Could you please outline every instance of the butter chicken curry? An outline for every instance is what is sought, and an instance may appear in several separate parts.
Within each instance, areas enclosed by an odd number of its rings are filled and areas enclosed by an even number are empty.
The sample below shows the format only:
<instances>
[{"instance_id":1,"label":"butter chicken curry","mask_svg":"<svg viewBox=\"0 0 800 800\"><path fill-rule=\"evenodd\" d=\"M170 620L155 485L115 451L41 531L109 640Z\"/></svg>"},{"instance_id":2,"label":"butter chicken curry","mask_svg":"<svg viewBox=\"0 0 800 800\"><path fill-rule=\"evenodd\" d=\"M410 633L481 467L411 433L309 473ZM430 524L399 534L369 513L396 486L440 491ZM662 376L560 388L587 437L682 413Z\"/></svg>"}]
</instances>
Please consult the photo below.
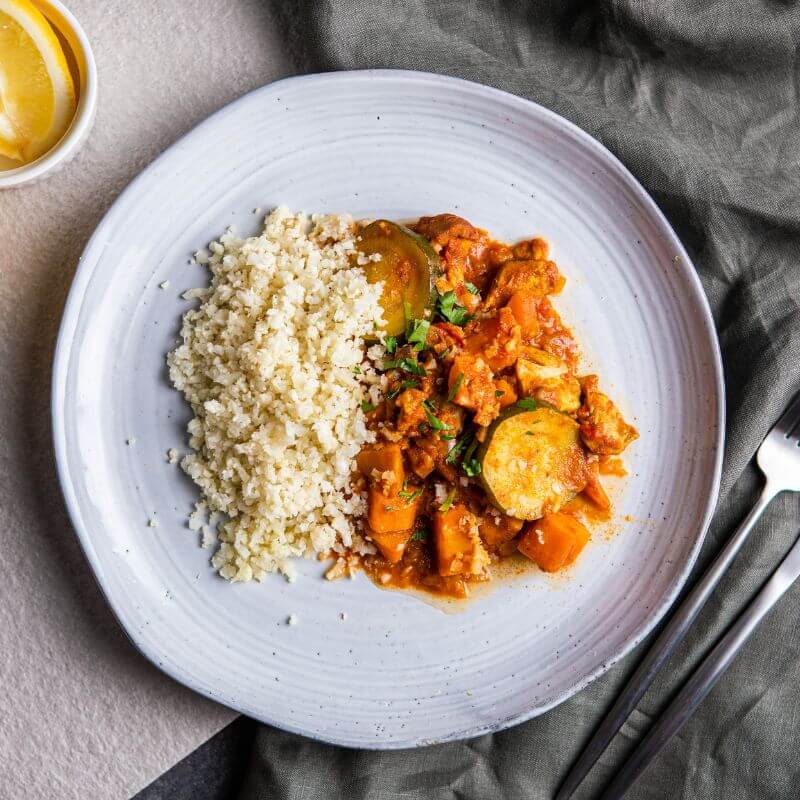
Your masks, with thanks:
<instances>
[{"instance_id":1,"label":"butter chicken curry","mask_svg":"<svg viewBox=\"0 0 800 800\"><path fill-rule=\"evenodd\" d=\"M549 573L571 565L591 536L584 521L609 512L611 504L602 484L601 473L620 469L614 458L639 436L599 387L597 375L579 375L579 349L571 332L562 323L549 297L562 291L565 280L548 254L548 244L539 237L507 246L458 216L444 214L420 219L411 229L382 219L361 227L359 243L360 252L373 257L364 268L371 281L382 281L385 328L378 339L385 347L381 400L377 405L364 401L368 426L376 433L377 443L364 447L358 457L359 485L368 495L368 509L363 529L379 552L362 560L364 569L378 585L420 589L453 597L466 597L471 583L490 580L493 563L519 552Z\"/></svg>"}]
</instances>

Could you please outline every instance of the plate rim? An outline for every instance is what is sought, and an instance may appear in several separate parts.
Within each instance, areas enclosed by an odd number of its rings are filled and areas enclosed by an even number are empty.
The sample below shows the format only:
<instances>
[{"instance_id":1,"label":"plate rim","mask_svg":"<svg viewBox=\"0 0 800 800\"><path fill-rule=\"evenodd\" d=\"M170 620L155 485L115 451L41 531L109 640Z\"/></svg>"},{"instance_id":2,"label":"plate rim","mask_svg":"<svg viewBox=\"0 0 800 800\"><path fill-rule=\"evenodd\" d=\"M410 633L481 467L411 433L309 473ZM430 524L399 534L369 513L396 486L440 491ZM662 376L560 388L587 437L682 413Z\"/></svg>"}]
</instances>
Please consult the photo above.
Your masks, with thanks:
<instances>
[{"instance_id":1,"label":"plate rim","mask_svg":"<svg viewBox=\"0 0 800 800\"><path fill-rule=\"evenodd\" d=\"M244 94L203 119L171 143L132 179L114 200L96 226L80 255L63 310L54 352L50 396L52 433L57 475L70 521L91 568L92 574L116 620L131 643L148 661L178 683L215 702L273 727L332 745L369 750L398 750L472 738L512 727L541 715L569 699L600 677L641 643L664 617L686 584L704 542L716 509L720 488L724 452L726 416L724 373L720 344L709 302L694 264L677 234L653 198L618 157L593 136L565 117L527 98L477 82L442 74L411 70L382 68L313 73L291 76L265 84ZM176 665L160 659L157 651L138 638L135 626L126 624L126 613L113 595L88 530L84 524L68 462L65 421L59 412L63 407L76 328L87 286L99 263L106 244L102 238L104 228L128 196L153 173L157 171L172 152L218 117L227 114L259 93L271 91L287 83L334 82L365 78L377 80L389 79L457 85L489 97L497 97L547 118L572 134L583 144L599 153L609 167L615 170L657 221L681 260L681 269L688 278L692 298L698 307L703 328L710 342L717 399L715 411L716 431L711 489L705 501L699 531L688 557L661 602L651 610L637 632L608 659L547 703L529 706L521 712L493 722L478 724L465 730L456 730L432 740L417 735L405 740L359 742L302 728L287 721L278 721L234 698L220 699L215 693L200 686Z\"/></svg>"}]
</instances>

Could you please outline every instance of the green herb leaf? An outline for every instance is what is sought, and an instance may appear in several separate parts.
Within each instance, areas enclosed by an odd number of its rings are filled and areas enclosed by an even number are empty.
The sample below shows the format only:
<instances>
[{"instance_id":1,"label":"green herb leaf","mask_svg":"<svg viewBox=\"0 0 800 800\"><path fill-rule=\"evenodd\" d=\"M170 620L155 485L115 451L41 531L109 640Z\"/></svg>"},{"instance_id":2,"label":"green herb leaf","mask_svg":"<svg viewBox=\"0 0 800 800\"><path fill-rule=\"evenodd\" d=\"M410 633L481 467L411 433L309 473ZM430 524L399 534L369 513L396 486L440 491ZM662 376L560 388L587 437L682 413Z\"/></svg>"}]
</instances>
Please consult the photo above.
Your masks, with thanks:
<instances>
[{"instance_id":1,"label":"green herb leaf","mask_svg":"<svg viewBox=\"0 0 800 800\"><path fill-rule=\"evenodd\" d=\"M361 408L364 413L368 413L376 409L376 405L367 400L362 400L361 404Z\"/></svg>"},{"instance_id":2,"label":"green herb leaf","mask_svg":"<svg viewBox=\"0 0 800 800\"><path fill-rule=\"evenodd\" d=\"M398 496L405 500L409 504L414 500L421 495L423 490L422 488L419 488L412 492L404 490L398 492Z\"/></svg>"},{"instance_id":3,"label":"green herb leaf","mask_svg":"<svg viewBox=\"0 0 800 800\"><path fill-rule=\"evenodd\" d=\"M473 439L469 446L466 450L463 456L462 460L462 464L465 464L471 461L473 455L479 444L478 440L473 438Z\"/></svg>"},{"instance_id":4,"label":"green herb leaf","mask_svg":"<svg viewBox=\"0 0 800 800\"><path fill-rule=\"evenodd\" d=\"M454 499L456 494L456 488L452 488L448 494L446 498L439 508L440 511L446 511L450 509L453 504Z\"/></svg>"},{"instance_id":5,"label":"green herb leaf","mask_svg":"<svg viewBox=\"0 0 800 800\"><path fill-rule=\"evenodd\" d=\"M398 360L390 360L383 363L384 370L395 369L400 369L415 375L425 377L427 373L424 367L415 360L410 358L405 358Z\"/></svg>"},{"instance_id":6,"label":"green herb leaf","mask_svg":"<svg viewBox=\"0 0 800 800\"><path fill-rule=\"evenodd\" d=\"M388 354L392 354L395 352L397 345L397 337L393 336L387 336L384 341L384 346Z\"/></svg>"},{"instance_id":7,"label":"green herb leaf","mask_svg":"<svg viewBox=\"0 0 800 800\"><path fill-rule=\"evenodd\" d=\"M451 464L456 464L467 445L472 435L472 431L469 431L462 435L462 436L450 450L445 458L446 463Z\"/></svg>"},{"instance_id":8,"label":"green herb leaf","mask_svg":"<svg viewBox=\"0 0 800 800\"><path fill-rule=\"evenodd\" d=\"M478 288L473 284L469 282L465 282L464 286L467 290L467 291L476 296L480 293Z\"/></svg>"},{"instance_id":9,"label":"green herb leaf","mask_svg":"<svg viewBox=\"0 0 800 800\"><path fill-rule=\"evenodd\" d=\"M436 408L428 401L423 401L423 407L428 423L432 429L436 431L447 430L448 426L439 419L435 414Z\"/></svg>"},{"instance_id":10,"label":"green herb leaf","mask_svg":"<svg viewBox=\"0 0 800 800\"><path fill-rule=\"evenodd\" d=\"M442 360L445 359L452 349L452 348L448 346L437 356Z\"/></svg>"},{"instance_id":11,"label":"green herb leaf","mask_svg":"<svg viewBox=\"0 0 800 800\"><path fill-rule=\"evenodd\" d=\"M358 375L362 374L362 370L361 370L360 366L356 365L352 368L352 370L354 374Z\"/></svg>"},{"instance_id":12,"label":"green herb leaf","mask_svg":"<svg viewBox=\"0 0 800 800\"><path fill-rule=\"evenodd\" d=\"M465 474L470 477L473 477L481 473L482 468L481 463L476 459L470 459L472 460L466 461L462 464Z\"/></svg>"},{"instance_id":13,"label":"green herb leaf","mask_svg":"<svg viewBox=\"0 0 800 800\"><path fill-rule=\"evenodd\" d=\"M437 310L440 315L446 320L456 325L461 326L465 325L472 317L463 306L457 302L457 298L454 291L449 291L438 298Z\"/></svg>"},{"instance_id":14,"label":"green herb leaf","mask_svg":"<svg viewBox=\"0 0 800 800\"><path fill-rule=\"evenodd\" d=\"M455 396L458 392L463 382L464 378L464 374L462 371L457 377L453 385L449 391L447 397L448 402L452 401Z\"/></svg>"},{"instance_id":15,"label":"green herb leaf","mask_svg":"<svg viewBox=\"0 0 800 800\"><path fill-rule=\"evenodd\" d=\"M423 529L418 529L420 530L415 531L411 537L411 541L423 541L427 539L429 534L427 530Z\"/></svg>"},{"instance_id":16,"label":"green herb leaf","mask_svg":"<svg viewBox=\"0 0 800 800\"><path fill-rule=\"evenodd\" d=\"M406 340L408 344L412 344L418 352L424 349L426 345L427 337L430 326L430 322L426 320L411 320L407 326Z\"/></svg>"},{"instance_id":17,"label":"green herb leaf","mask_svg":"<svg viewBox=\"0 0 800 800\"><path fill-rule=\"evenodd\" d=\"M386 394L386 399L392 399L407 389L415 389L420 387L419 382L413 379L405 379L397 387Z\"/></svg>"},{"instance_id":18,"label":"green herb leaf","mask_svg":"<svg viewBox=\"0 0 800 800\"><path fill-rule=\"evenodd\" d=\"M494 393L495 397L497 398L502 397L505 393L504 391L500 390L496 390Z\"/></svg>"},{"instance_id":19,"label":"green herb leaf","mask_svg":"<svg viewBox=\"0 0 800 800\"><path fill-rule=\"evenodd\" d=\"M534 398L526 397L516 402L515 406L530 411L536 410L539 406L538 402Z\"/></svg>"}]
</instances>

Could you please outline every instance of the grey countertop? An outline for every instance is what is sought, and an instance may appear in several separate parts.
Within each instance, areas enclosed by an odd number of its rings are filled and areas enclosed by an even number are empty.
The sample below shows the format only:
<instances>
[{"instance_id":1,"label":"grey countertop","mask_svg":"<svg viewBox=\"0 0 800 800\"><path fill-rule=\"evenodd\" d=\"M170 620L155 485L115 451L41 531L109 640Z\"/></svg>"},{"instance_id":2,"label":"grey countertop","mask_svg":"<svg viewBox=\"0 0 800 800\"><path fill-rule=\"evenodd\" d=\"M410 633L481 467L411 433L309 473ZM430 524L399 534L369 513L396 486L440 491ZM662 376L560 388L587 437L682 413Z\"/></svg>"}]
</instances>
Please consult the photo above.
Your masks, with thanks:
<instances>
[{"instance_id":1,"label":"grey countertop","mask_svg":"<svg viewBox=\"0 0 800 800\"><path fill-rule=\"evenodd\" d=\"M154 0L112 0L102 3L66 0L69 8L83 25L93 45L99 73L99 107L93 132L74 160L54 174L33 185L0 193L0 438L0 502L5 518L0 534L0 666L4 690L0 707L0 782L4 796L16 798L125 798L133 794L234 718L232 712L194 695L156 670L130 645L109 611L91 575L68 520L56 478L50 434L50 382L52 355L63 305L82 249L96 224L124 186L160 152L206 116L247 91L292 72L276 42L277 35L266 9L254 0L219 5L205 0L165 3Z\"/></svg>"}]
</instances>

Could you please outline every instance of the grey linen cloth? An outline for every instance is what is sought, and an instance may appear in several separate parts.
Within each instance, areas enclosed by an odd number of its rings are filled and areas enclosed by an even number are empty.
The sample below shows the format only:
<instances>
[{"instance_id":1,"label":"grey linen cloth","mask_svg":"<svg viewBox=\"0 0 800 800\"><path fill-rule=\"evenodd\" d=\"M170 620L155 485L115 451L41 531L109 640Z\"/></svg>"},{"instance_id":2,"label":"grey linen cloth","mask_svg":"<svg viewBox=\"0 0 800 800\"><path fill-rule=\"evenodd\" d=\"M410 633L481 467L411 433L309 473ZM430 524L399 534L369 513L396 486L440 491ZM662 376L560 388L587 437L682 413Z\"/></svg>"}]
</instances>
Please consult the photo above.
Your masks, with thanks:
<instances>
[{"instance_id":1,"label":"grey linen cloth","mask_svg":"<svg viewBox=\"0 0 800 800\"><path fill-rule=\"evenodd\" d=\"M513 2L509 0L454 0L447 2L384 0L273 0L271 7L298 72L385 67L441 72L495 86L538 102L568 118L600 140L630 168L666 214L692 256L713 309L725 360L728 420L726 457L719 508L694 576L706 564L755 499L760 479L750 462L757 447L800 382L800 147L798 54L800 14L791 2L624 2ZM512 729L473 740L401 752L370 752L339 749L261 726L240 800L549 798L642 653L641 647L602 678L549 713ZM632 798L798 798L800 794L800 587L795 587L766 619L728 673L628 795ZM772 506L685 641L576 796L594 797L699 659L756 592L794 541L800 525L800 498L784 494Z\"/></svg>"}]
</instances>

